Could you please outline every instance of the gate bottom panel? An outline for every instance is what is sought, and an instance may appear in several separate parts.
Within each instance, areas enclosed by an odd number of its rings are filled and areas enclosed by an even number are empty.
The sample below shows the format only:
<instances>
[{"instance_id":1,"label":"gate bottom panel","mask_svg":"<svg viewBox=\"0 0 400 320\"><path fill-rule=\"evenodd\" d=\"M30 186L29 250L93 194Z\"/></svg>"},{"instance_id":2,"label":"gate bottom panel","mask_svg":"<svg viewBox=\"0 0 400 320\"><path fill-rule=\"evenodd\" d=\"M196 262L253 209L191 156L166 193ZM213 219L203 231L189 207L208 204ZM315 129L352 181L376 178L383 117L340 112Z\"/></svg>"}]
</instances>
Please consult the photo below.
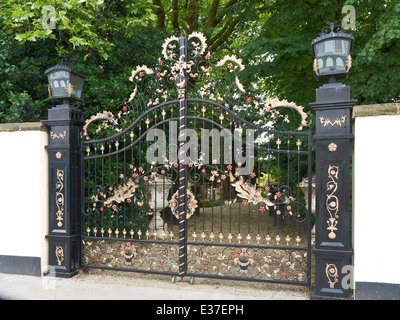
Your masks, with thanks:
<instances>
[{"instance_id":1,"label":"gate bottom panel","mask_svg":"<svg viewBox=\"0 0 400 320\"><path fill-rule=\"evenodd\" d=\"M127 239L106 238L82 237L82 265L85 267L142 272L162 274L177 274L179 270L179 248L178 243L174 242Z\"/></svg>"},{"instance_id":2,"label":"gate bottom panel","mask_svg":"<svg viewBox=\"0 0 400 320\"><path fill-rule=\"evenodd\" d=\"M310 280L309 249L301 247L257 246L253 245L187 242L187 276L209 278L217 278L229 280L268 282L309 286ZM92 268L150 273L170 275L179 275L179 243L175 242L110 238L82 237L82 266Z\"/></svg>"},{"instance_id":3,"label":"gate bottom panel","mask_svg":"<svg viewBox=\"0 0 400 320\"><path fill-rule=\"evenodd\" d=\"M309 263L309 251L307 248L287 247L272 247L262 246L230 245L203 243L188 243L187 256L187 271L189 276L200 277L250 281L260 281L301 285L309 286L309 276L310 272Z\"/></svg>"}]
</instances>

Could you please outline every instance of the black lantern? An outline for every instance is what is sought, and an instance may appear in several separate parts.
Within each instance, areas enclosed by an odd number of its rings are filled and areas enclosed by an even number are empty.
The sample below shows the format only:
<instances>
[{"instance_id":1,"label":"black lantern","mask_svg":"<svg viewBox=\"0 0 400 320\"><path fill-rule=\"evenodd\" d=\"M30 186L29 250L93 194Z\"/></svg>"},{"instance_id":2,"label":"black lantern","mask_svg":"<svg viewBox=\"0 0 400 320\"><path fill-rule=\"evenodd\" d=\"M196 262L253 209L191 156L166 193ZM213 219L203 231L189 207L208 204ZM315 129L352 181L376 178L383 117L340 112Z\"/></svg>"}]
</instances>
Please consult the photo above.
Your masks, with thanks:
<instances>
[{"instance_id":1,"label":"black lantern","mask_svg":"<svg viewBox=\"0 0 400 320\"><path fill-rule=\"evenodd\" d=\"M346 34L332 23L329 24L329 29L323 31L320 36L312 41L312 47L314 58L314 73L318 81L328 80L330 82L335 82L339 79L347 79L351 66L352 61L351 58L350 53L352 49L354 40L352 34Z\"/></svg>"},{"instance_id":2,"label":"black lantern","mask_svg":"<svg viewBox=\"0 0 400 320\"><path fill-rule=\"evenodd\" d=\"M73 70L67 65L57 65L45 71L48 78L49 86L49 93L51 98L56 99L61 99L65 102L63 103L68 105L70 100L76 100L80 101L82 99L84 82L85 76Z\"/></svg>"}]
</instances>

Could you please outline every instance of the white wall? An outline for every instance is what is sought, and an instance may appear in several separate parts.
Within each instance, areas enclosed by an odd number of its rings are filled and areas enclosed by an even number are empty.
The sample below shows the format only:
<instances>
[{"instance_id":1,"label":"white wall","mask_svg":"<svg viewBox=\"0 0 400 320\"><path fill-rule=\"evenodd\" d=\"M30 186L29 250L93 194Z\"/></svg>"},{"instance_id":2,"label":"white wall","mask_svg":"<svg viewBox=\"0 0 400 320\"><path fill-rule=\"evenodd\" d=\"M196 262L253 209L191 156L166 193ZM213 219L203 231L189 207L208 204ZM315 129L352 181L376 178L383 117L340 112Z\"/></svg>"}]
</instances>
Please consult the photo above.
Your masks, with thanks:
<instances>
[{"instance_id":1,"label":"white wall","mask_svg":"<svg viewBox=\"0 0 400 320\"><path fill-rule=\"evenodd\" d=\"M380 116L355 117L355 134L353 184L353 219L354 278L355 282L366 282L396 284L400 284L400 274L399 270L400 262L400 115L380 115Z\"/></svg>"},{"instance_id":2,"label":"white wall","mask_svg":"<svg viewBox=\"0 0 400 320\"><path fill-rule=\"evenodd\" d=\"M45 236L48 232L48 157L45 147L48 142L48 134L43 129L42 125L38 123L31 126L30 131L0 131L0 230L0 255L27 257L41 257L42 271L48 263L48 250Z\"/></svg>"}]
</instances>

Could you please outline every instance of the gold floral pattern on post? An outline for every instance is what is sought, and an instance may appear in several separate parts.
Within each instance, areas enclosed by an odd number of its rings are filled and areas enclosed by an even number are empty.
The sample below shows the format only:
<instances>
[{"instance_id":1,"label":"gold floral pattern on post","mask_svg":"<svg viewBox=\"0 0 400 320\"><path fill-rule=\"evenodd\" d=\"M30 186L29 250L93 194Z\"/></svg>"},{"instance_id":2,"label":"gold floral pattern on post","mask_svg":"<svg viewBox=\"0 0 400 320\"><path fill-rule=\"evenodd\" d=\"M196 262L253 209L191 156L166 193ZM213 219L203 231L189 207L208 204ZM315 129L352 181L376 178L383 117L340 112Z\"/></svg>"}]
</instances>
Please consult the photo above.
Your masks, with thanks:
<instances>
[{"instance_id":1,"label":"gold floral pattern on post","mask_svg":"<svg viewBox=\"0 0 400 320\"><path fill-rule=\"evenodd\" d=\"M330 217L327 221L328 226L327 230L330 230L329 237L331 239L335 239L337 235L333 232L338 230L337 227L338 221L336 220L340 217L338 216L339 204L339 199L335 194L338 188L338 184L339 166L333 166L329 165L328 172L328 176L330 180L328 181L327 186L327 190L329 193L326 200L326 207Z\"/></svg>"},{"instance_id":2,"label":"gold floral pattern on post","mask_svg":"<svg viewBox=\"0 0 400 320\"><path fill-rule=\"evenodd\" d=\"M345 123L346 119L347 116L345 115L340 118L341 119L337 118L332 122L333 121L329 118L320 117L320 123L324 125L325 128L327 126L330 125L333 127L333 126L338 125L340 127Z\"/></svg>"},{"instance_id":3,"label":"gold floral pattern on post","mask_svg":"<svg viewBox=\"0 0 400 320\"><path fill-rule=\"evenodd\" d=\"M57 134L52 131L50 131L50 135L53 140L56 139L65 139L65 138L67 134L67 132L66 131L60 132L62 133Z\"/></svg>"},{"instance_id":4,"label":"gold floral pattern on post","mask_svg":"<svg viewBox=\"0 0 400 320\"><path fill-rule=\"evenodd\" d=\"M56 177L57 181L56 182L56 207L57 205L56 220L58 221L57 226L62 228L62 224L64 212L64 196L63 192L64 186L64 170L58 169L57 168Z\"/></svg>"}]
</instances>

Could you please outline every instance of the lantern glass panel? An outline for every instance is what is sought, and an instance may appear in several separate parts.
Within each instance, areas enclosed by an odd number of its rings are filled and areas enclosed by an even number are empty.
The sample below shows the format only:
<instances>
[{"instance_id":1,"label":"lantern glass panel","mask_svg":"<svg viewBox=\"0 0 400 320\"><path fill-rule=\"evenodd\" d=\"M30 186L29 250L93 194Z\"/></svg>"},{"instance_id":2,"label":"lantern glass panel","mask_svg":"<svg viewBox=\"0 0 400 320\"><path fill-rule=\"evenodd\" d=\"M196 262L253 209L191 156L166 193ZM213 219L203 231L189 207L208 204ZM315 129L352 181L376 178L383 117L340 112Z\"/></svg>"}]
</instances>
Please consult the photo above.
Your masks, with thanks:
<instances>
[{"instance_id":1,"label":"lantern glass panel","mask_svg":"<svg viewBox=\"0 0 400 320\"><path fill-rule=\"evenodd\" d=\"M84 80L82 77L77 75L73 73L71 73L70 76L70 83L72 84L73 88L73 90L71 94L71 97L75 99L79 99L79 101L82 97L83 88Z\"/></svg>"},{"instance_id":2,"label":"lantern glass panel","mask_svg":"<svg viewBox=\"0 0 400 320\"><path fill-rule=\"evenodd\" d=\"M322 41L319 43L315 44L315 54L318 61L320 75L336 73L346 73L346 61L349 54L350 48L350 40L346 39L332 39L330 40Z\"/></svg>"},{"instance_id":3,"label":"lantern glass panel","mask_svg":"<svg viewBox=\"0 0 400 320\"><path fill-rule=\"evenodd\" d=\"M62 98L67 96L68 95L66 90L69 82L69 77L70 73L67 71L61 70L52 73L48 76L53 98Z\"/></svg>"}]
</instances>

